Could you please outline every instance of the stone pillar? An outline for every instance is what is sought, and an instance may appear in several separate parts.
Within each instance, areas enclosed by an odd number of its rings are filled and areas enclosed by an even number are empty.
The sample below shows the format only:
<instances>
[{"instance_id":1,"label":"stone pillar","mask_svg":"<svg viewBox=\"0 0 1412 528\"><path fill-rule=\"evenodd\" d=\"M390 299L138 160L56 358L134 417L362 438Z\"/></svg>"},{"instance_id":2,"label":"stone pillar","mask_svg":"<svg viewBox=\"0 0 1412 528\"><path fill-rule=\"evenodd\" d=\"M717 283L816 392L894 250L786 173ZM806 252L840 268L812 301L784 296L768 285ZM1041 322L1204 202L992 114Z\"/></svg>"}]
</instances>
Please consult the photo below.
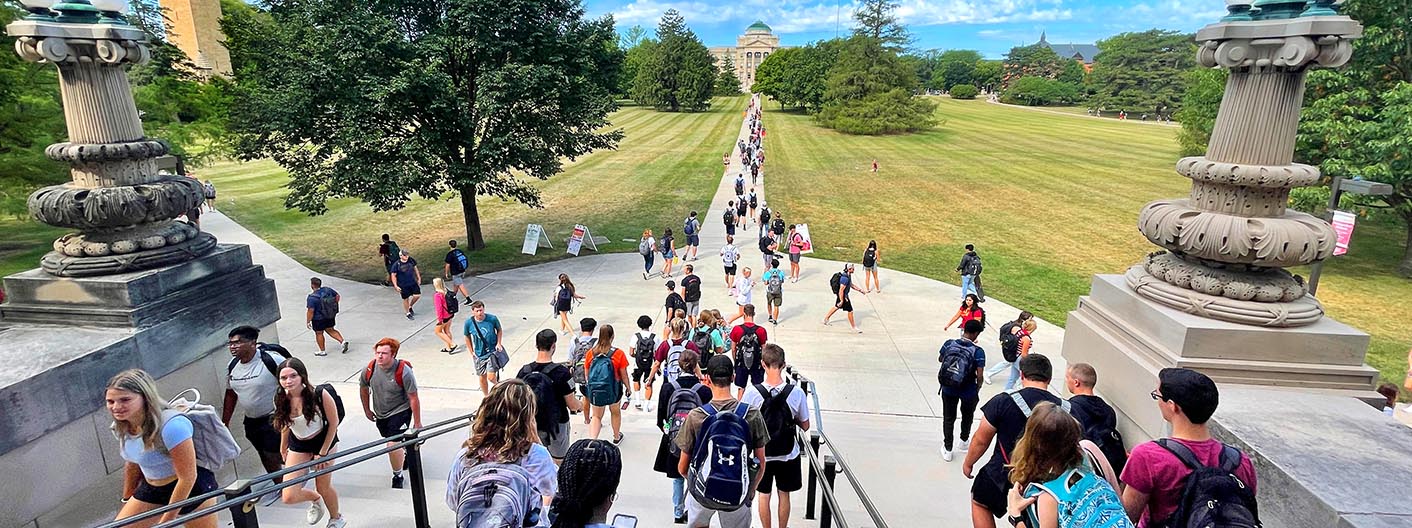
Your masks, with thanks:
<instances>
[{"instance_id":1,"label":"stone pillar","mask_svg":"<svg viewBox=\"0 0 1412 528\"><path fill-rule=\"evenodd\" d=\"M215 238L176 218L205 199L201 184L190 177L157 174L154 159L168 153L166 143L145 137L124 68L147 61L150 57L144 33L114 16L101 16L85 0L56 5L61 14L54 18L36 15L14 22L5 29L16 38L16 50L26 61L54 63L58 68L69 141L46 148L48 158L71 165L71 183L39 189L28 198L30 213L43 223L78 230L54 241L53 250L41 259L41 268L53 275L67 277L107 275L156 268L186 261L210 251L216 244Z\"/></svg>"}]
</instances>

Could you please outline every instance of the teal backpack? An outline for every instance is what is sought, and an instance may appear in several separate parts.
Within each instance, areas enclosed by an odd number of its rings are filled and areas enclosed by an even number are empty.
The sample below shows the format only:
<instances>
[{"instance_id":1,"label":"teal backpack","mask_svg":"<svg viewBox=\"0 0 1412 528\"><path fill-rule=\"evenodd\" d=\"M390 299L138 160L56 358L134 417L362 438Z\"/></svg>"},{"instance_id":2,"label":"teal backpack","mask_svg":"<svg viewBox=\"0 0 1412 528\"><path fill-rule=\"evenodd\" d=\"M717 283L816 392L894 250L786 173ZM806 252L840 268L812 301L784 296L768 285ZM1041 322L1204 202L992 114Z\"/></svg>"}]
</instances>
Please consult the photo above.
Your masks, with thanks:
<instances>
[{"instance_id":1,"label":"teal backpack","mask_svg":"<svg viewBox=\"0 0 1412 528\"><path fill-rule=\"evenodd\" d=\"M617 379L610 355L601 354L595 357L589 369L586 386L589 402L595 406L604 406L616 403L621 397L621 385Z\"/></svg>"},{"instance_id":2,"label":"teal backpack","mask_svg":"<svg viewBox=\"0 0 1412 528\"><path fill-rule=\"evenodd\" d=\"M1040 484L1030 484L1023 493L1026 498L1048 493L1058 501L1059 528L1133 528L1134 524L1129 519L1120 498L1107 481L1085 468L1066 471L1056 479ZM1039 526L1035 505L1025 511L1026 518L1034 520L1031 526Z\"/></svg>"}]
</instances>

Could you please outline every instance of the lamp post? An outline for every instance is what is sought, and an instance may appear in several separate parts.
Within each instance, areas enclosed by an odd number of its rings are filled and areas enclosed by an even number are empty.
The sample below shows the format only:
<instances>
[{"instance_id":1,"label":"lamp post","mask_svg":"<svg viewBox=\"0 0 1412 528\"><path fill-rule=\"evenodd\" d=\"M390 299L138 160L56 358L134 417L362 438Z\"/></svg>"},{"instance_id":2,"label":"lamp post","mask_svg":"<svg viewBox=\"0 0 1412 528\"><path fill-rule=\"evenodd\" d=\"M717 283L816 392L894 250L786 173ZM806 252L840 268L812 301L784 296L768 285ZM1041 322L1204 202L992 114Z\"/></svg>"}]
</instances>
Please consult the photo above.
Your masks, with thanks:
<instances>
[{"instance_id":1,"label":"lamp post","mask_svg":"<svg viewBox=\"0 0 1412 528\"><path fill-rule=\"evenodd\" d=\"M1334 212L1338 207L1342 195L1344 192L1370 196L1385 196L1393 194L1393 188L1389 184L1338 177L1334 177L1330 183L1331 197L1325 215L1325 220L1332 222ZM1325 259L1314 263L1311 268L1308 283L1308 290L1310 295L1316 295L1317 289Z\"/></svg>"},{"instance_id":2,"label":"lamp post","mask_svg":"<svg viewBox=\"0 0 1412 528\"><path fill-rule=\"evenodd\" d=\"M6 32L17 39L15 49L24 60L57 65L69 141L49 146L45 152L51 160L69 163L72 182L40 189L29 196L28 207L32 216L47 224L77 230L54 241L52 250L41 259L41 267L53 276L70 277L108 275L167 266L198 257L216 246L215 238L176 218L202 203L205 195L199 182L189 178L158 174L155 159L168 153L168 145L144 135L125 69L150 59L145 33L122 20L123 0L21 0L31 15L7 25Z\"/></svg>"}]
</instances>

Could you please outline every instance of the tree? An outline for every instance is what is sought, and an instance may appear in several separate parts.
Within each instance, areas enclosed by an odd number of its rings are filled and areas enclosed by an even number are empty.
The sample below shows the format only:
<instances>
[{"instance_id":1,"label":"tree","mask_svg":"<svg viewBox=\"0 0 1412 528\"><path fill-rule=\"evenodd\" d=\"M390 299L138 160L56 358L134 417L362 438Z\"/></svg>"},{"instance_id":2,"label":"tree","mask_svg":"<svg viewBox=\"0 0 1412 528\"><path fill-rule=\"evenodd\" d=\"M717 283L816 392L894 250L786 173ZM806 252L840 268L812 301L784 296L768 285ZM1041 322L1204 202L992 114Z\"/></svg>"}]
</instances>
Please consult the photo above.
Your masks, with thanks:
<instances>
[{"instance_id":1,"label":"tree","mask_svg":"<svg viewBox=\"0 0 1412 528\"><path fill-rule=\"evenodd\" d=\"M854 29L854 35L865 36L881 43L882 47L894 53L899 53L911 44L912 38L905 27L900 24L895 14L899 6L895 0L864 0L862 5L854 12L853 17L857 24Z\"/></svg>"},{"instance_id":2,"label":"tree","mask_svg":"<svg viewBox=\"0 0 1412 528\"><path fill-rule=\"evenodd\" d=\"M1050 47L1040 44L1035 44L1026 46L1018 46L1011 49L1004 60L1004 71L1001 88L1008 87L1011 82L1023 77L1041 77L1049 79L1057 79L1065 70L1066 62L1071 64L1074 60L1061 58Z\"/></svg>"},{"instance_id":3,"label":"tree","mask_svg":"<svg viewBox=\"0 0 1412 528\"><path fill-rule=\"evenodd\" d=\"M1356 176L1393 185L1394 192L1391 196L1359 198L1361 205L1388 210L1405 223L1407 243L1397 273L1412 278L1412 137L1408 123L1412 123L1412 45L1412 4L1402 0L1347 0L1341 11L1365 25L1363 37L1355 41L1352 58L1348 65L1338 70L1317 70L1310 73L1298 140L1297 158L1304 162L1317 164L1326 175L1341 177Z\"/></svg>"},{"instance_id":4,"label":"tree","mask_svg":"<svg viewBox=\"0 0 1412 528\"><path fill-rule=\"evenodd\" d=\"M628 50L635 47L647 37L647 30L640 25L634 25L623 33L619 38L618 42L621 49Z\"/></svg>"},{"instance_id":5,"label":"tree","mask_svg":"<svg viewBox=\"0 0 1412 528\"><path fill-rule=\"evenodd\" d=\"M46 146L65 139L66 133L59 92L57 70L53 65L27 62L14 53L14 38L0 32L0 83L0 214L17 215L27 214L26 199L28 194L39 187L58 184L68 180L67 166L48 159L44 153ZM23 16L26 12L8 3L0 3L0 28Z\"/></svg>"},{"instance_id":6,"label":"tree","mask_svg":"<svg viewBox=\"0 0 1412 528\"><path fill-rule=\"evenodd\" d=\"M794 58L802 52L802 48L783 48L772 53L768 56L757 66L750 91L776 100L783 108L794 105L792 92L787 85L786 75L789 70L795 67L792 63Z\"/></svg>"},{"instance_id":7,"label":"tree","mask_svg":"<svg viewBox=\"0 0 1412 528\"><path fill-rule=\"evenodd\" d=\"M1006 103L1038 106L1055 105L1072 103L1078 100L1079 96L1078 87L1074 84L1037 76L1026 76L1016 80L1002 93L1001 100Z\"/></svg>"},{"instance_id":8,"label":"tree","mask_svg":"<svg viewBox=\"0 0 1412 528\"><path fill-rule=\"evenodd\" d=\"M733 96L740 95L741 91L740 81L736 74L734 63L732 57L726 56L723 60L716 79L713 91L714 96Z\"/></svg>"},{"instance_id":9,"label":"tree","mask_svg":"<svg viewBox=\"0 0 1412 528\"><path fill-rule=\"evenodd\" d=\"M1189 78L1185 73L1196 67L1195 59L1196 49L1189 34L1155 29L1136 33L1124 33L1099 41L1100 54L1096 58L1090 78L1090 85L1095 93L1090 104L1115 109L1124 109L1167 114L1181 107L1184 87Z\"/></svg>"},{"instance_id":10,"label":"tree","mask_svg":"<svg viewBox=\"0 0 1412 528\"><path fill-rule=\"evenodd\" d=\"M638 74L643 65L651 61L657 52L657 41L650 38L645 38L640 40L632 47L626 50L625 56L621 70L617 91L618 94L631 94Z\"/></svg>"},{"instance_id":11,"label":"tree","mask_svg":"<svg viewBox=\"0 0 1412 528\"><path fill-rule=\"evenodd\" d=\"M356 196L378 210L401 209L413 195L434 200L455 192L460 198L470 248L486 247L476 201L479 196L492 196L540 207L540 192L529 182L562 172L563 163L598 149L613 148L623 133L607 129L615 80L598 72L614 71L622 55L610 52L615 37L611 16L588 21L578 0L391 0L376 2L345 0L274 2L269 26L261 34L227 26L227 46L254 62L240 72L231 122L241 158L271 157L291 173L286 205L315 215L326 211L328 199Z\"/></svg>"},{"instance_id":12,"label":"tree","mask_svg":"<svg viewBox=\"0 0 1412 528\"><path fill-rule=\"evenodd\" d=\"M973 83L978 87L987 91L994 91L999 89L1004 78L1004 67L1002 61L986 60L981 60L976 63L971 75Z\"/></svg>"},{"instance_id":13,"label":"tree","mask_svg":"<svg viewBox=\"0 0 1412 528\"><path fill-rule=\"evenodd\" d=\"M668 10L663 15L657 31L658 43L649 59L640 65L632 90L632 98L641 104L648 105L663 111L702 111L709 108L711 95L717 76L717 71L709 51L686 25L682 16L675 10Z\"/></svg>"},{"instance_id":14,"label":"tree","mask_svg":"<svg viewBox=\"0 0 1412 528\"><path fill-rule=\"evenodd\" d=\"M821 108L816 118L823 126L854 134L882 134L917 131L933 127L937 123L933 115L937 103L912 95L917 86L915 72L899 59L896 53L885 48L881 41L862 35L855 35L842 45L836 61L830 70Z\"/></svg>"},{"instance_id":15,"label":"tree","mask_svg":"<svg viewBox=\"0 0 1412 528\"><path fill-rule=\"evenodd\" d=\"M933 77L941 82L934 82L931 86L948 92L954 86L960 84L981 84L974 78L977 65L982 62L982 57L979 52L972 50L948 50L940 55Z\"/></svg>"},{"instance_id":16,"label":"tree","mask_svg":"<svg viewBox=\"0 0 1412 528\"><path fill-rule=\"evenodd\" d=\"M1185 86L1180 106L1174 115L1182 127L1178 137L1181 156L1196 156L1204 154L1208 145L1229 73L1225 68L1197 68L1183 72Z\"/></svg>"}]
</instances>

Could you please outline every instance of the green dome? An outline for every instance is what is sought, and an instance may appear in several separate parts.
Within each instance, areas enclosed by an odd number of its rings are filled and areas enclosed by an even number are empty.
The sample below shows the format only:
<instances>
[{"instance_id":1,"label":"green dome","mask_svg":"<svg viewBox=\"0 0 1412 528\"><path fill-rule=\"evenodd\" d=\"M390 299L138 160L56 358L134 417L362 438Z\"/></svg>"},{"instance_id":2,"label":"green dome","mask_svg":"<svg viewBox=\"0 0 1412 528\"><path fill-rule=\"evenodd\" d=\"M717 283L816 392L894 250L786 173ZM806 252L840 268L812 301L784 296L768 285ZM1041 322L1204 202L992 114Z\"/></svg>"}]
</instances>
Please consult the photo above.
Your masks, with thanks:
<instances>
[{"instance_id":1,"label":"green dome","mask_svg":"<svg viewBox=\"0 0 1412 528\"><path fill-rule=\"evenodd\" d=\"M763 32L768 33L772 32L771 28L767 25L761 21L757 20L757 21L747 27L747 32Z\"/></svg>"}]
</instances>

